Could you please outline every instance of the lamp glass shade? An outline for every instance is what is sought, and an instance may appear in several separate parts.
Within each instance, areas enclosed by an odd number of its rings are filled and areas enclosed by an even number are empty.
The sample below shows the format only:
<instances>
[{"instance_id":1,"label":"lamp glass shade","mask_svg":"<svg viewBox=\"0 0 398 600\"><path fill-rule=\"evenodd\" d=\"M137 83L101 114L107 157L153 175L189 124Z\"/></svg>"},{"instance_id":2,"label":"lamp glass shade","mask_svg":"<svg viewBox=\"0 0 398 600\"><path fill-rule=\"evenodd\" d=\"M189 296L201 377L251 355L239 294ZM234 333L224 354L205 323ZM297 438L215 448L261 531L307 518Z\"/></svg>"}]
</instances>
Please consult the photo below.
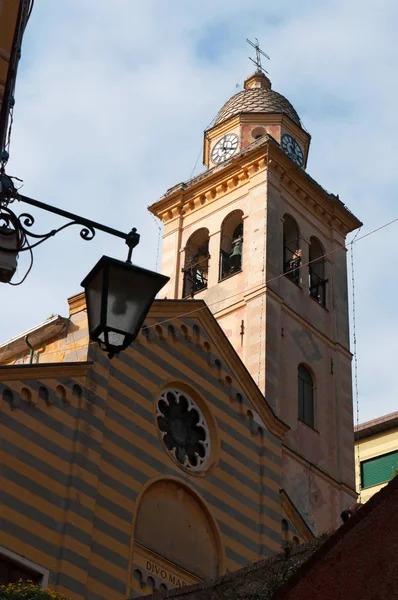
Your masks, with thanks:
<instances>
[{"instance_id":1,"label":"lamp glass shade","mask_svg":"<svg viewBox=\"0 0 398 600\"><path fill-rule=\"evenodd\" d=\"M103 256L83 281L81 285L85 288L88 316L90 339L99 343L102 348L112 356L129 346L138 334L144 320L156 295L170 278L125 262Z\"/></svg>"}]
</instances>

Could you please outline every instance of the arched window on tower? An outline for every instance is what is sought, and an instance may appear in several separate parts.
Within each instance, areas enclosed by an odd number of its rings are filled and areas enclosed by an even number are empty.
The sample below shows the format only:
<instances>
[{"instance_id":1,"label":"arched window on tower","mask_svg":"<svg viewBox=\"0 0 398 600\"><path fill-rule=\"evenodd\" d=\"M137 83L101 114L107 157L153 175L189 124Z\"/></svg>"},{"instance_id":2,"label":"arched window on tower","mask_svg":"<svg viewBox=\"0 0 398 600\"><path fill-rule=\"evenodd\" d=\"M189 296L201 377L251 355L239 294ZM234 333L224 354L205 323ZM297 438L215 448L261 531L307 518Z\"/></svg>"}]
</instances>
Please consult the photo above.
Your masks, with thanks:
<instances>
[{"instance_id":1,"label":"arched window on tower","mask_svg":"<svg viewBox=\"0 0 398 600\"><path fill-rule=\"evenodd\" d=\"M226 217L223 222L221 228L220 259L220 267L219 280L222 280L241 271L242 269L243 232L243 214L241 210L235 210Z\"/></svg>"},{"instance_id":2,"label":"arched window on tower","mask_svg":"<svg viewBox=\"0 0 398 600\"><path fill-rule=\"evenodd\" d=\"M207 288L208 283L209 253L209 233L207 228L201 228L192 234L189 239L185 248L185 262L182 270L184 275L183 284L183 298L192 297L197 293Z\"/></svg>"},{"instance_id":3,"label":"arched window on tower","mask_svg":"<svg viewBox=\"0 0 398 600\"><path fill-rule=\"evenodd\" d=\"M325 277L325 265L324 250L321 244L317 238L311 236L309 250L309 294L320 304L326 308L326 286L327 280Z\"/></svg>"},{"instance_id":4,"label":"arched window on tower","mask_svg":"<svg viewBox=\"0 0 398 600\"><path fill-rule=\"evenodd\" d=\"M298 226L294 218L287 214L285 214L283 220L283 273L292 281L299 286L300 280L300 268L301 260L300 235Z\"/></svg>"},{"instance_id":5,"label":"arched window on tower","mask_svg":"<svg viewBox=\"0 0 398 600\"><path fill-rule=\"evenodd\" d=\"M313 379L311 373L304 365L300 364L298 368L298 418L306 424L313 428L314 428L314 388Z\"/></svg>"}]
</instances>

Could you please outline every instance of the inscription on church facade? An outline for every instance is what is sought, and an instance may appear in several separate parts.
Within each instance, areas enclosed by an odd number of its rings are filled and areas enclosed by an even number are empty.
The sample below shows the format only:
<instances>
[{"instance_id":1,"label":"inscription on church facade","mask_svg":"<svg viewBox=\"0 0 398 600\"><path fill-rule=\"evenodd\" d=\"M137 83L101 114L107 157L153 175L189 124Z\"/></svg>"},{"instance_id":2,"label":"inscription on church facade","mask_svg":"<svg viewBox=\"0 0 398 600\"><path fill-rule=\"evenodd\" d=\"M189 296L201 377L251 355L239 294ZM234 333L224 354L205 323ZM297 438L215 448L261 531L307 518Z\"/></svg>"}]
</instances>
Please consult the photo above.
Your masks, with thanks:
<instances>
[{"instance_id":1,"label":"inscription on church facade","mask_svg":"<svg viewBox=\"0 0 398 600\"><path fill-rule=\"evenodd\" d=\"M188 582L179 577L163 567L158 565L152 561L146 560L146 569L154 575L161 578L165 582L176 587L182 587L188 585Z\"/></svg>"}]
</instances>

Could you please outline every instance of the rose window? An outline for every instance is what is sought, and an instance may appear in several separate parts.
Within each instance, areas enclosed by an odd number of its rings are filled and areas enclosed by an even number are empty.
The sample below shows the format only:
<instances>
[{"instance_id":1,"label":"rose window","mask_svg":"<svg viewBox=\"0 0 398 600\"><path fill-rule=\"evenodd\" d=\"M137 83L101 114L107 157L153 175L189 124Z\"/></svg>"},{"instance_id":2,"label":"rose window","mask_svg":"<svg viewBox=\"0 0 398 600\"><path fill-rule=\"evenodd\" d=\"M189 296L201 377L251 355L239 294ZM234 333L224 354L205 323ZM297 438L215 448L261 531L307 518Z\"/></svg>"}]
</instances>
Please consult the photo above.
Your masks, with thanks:
<instances>
[{"instance_id":1,"label":"rose window","mask_svg":"<svg viewBox=\"0 0 398 600\"><path fill-rule=\"evenodd\" d=\"M164 442L168 450L177 462L187 469L194 471L201 470L208 458L210 450L210 437L206 422L199 408L189 395L179 390L169 388L163 391L158 400L157 407L157 423Z\"/></svg>"}]
</instances>

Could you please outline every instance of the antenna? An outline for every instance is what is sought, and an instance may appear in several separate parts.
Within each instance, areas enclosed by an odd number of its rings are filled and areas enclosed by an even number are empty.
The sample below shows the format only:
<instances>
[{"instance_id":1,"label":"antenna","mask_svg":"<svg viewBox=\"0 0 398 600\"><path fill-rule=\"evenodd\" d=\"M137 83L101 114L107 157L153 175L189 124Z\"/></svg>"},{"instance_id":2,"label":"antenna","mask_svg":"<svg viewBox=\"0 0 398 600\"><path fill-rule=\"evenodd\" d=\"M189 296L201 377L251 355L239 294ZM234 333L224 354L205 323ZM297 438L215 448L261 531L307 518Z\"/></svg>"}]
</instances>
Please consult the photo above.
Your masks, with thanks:
<instances>
[{"instance_id":1,"label":"antenna","mask_svg":"<svg viewBox=\"0 0 398 600\"><path fill-rule=\"evenodd\" d=\"M255 38L255 43L254 43L246 37L246 42L254 48L256 52L256 60L255 60L250 57L249 58L256 66L258 70L264 72L268 74L268 72L262 67L261 60L261 56L263 56L269 60L270 60L270 57L264 52L260 49L259 42L257 38Z\"/></svg>"}]
</instances>

